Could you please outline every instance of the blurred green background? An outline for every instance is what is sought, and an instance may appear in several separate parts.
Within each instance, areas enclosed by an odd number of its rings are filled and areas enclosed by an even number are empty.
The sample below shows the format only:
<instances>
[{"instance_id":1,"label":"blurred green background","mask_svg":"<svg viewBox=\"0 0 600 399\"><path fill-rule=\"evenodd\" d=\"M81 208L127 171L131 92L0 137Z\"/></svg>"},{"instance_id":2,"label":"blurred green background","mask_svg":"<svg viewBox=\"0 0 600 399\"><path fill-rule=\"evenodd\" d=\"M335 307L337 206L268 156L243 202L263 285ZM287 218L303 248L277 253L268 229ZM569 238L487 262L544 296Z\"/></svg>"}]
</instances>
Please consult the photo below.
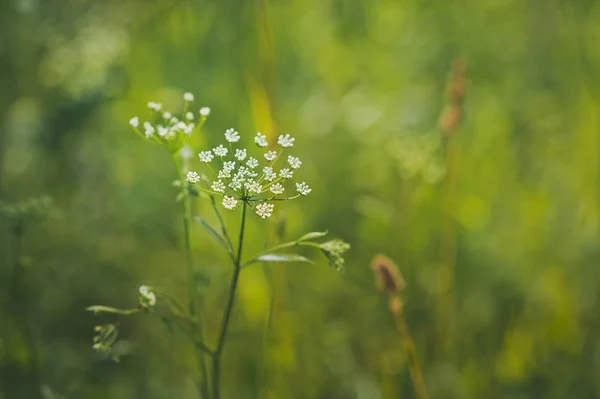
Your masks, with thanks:
<instances>
[{"instance_id":1,"label":"blurred green background","mask_svg":"<svg viewBox=\"0 0 600 399\"><path fill-rule=\"evenodd\" d=\"M157 1L139 0L4 0L0 2L0 198L7 204L45 195L52 197L60 216L27 228L17 241L10 217L0 220L0 398L196 398L197 363L188 344L153 317L123 318L120 336L131 348L118 365L92 351L93 325L114 319L84 312L86 305L135 306L139 284L158 286L186 301L186 276L179 208L171 182L177 177L168 154L136 137L128 126L129 117L147 115L146 102L154 100L176 109L185 90L196 94L196 103L213 109L202 134L193 143L196 152L219 143L226 128L236 127L248 143L257 130L268 134L291 133L297 138L295 151L304 162L300 175L314 188L310 196L279 206L271 221L251 217L248 253L309 231L324 230L351 243L346 274L338 274L321 258L317 264L257 265L243 273L223 365L225 398L264 398L375 399L415 397L402 348L385 295L376 290L369 264L374 254L382 252L396 260L406 280L405 311L417 348L431 398L553 398L600 398L600 162L600 2L551 0L288 0ZM230 269L225 255L202 229L195 225L193 244L203 281L208 340L213 343L226 295ZM446 89L454 61L467 62L462 119L443 137L438 120L449 102ZM207 202L195 201L194 213L209 213Z\"/></svg>"}]
</instances>

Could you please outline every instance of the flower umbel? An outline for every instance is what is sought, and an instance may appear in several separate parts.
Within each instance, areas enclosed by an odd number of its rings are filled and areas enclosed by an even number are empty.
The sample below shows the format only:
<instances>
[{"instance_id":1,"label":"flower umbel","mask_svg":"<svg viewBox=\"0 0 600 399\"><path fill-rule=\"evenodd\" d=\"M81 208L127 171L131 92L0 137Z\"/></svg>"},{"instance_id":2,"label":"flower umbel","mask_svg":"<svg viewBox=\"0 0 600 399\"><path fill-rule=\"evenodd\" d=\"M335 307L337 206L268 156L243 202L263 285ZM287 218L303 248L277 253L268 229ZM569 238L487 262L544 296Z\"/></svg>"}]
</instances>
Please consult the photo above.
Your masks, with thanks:
<instances>
[{"instance_id":1,"label":"flower umbel","mask_svg":"<svg viewBox=\"0 0 600 399\"><path fill-rule=\"evenodd\" d=\"M187 111L189 104L194 101L194 97L192 93L185 93L183 97L185 101L185 108L183 112L174 117L174 113L167 111L163 111L163 104L156 102L148 102L147 107L153 111L147 121L143 122L143 130L137 130L140 126L140 118L136 116L130 119L129 123L135 132L145 138L152 143L164 148L170 152L175 153L182 149L185 144L194 133L202 126L209 112L208 109L200 113L202 117L197 122L193 113Z\"/></svg>"},{"instance_id":2,"label":"flower umbel","mask_svg":"<svg viewBox=\"0 0 600 399\"><path fill-rule=\"evenodd\" d=\"M232 128L226 130L225 135L227 141L232 143L237 142L241 139L240 138L239 133Z\"/></svg>"},{"instance_id":3,"label":"flower umbel","mask_svg":"<svg viewBox=\"0 0 600 399\"><path fill-rule=\"evenodd\" d=\"M256 214L262 218L264 219L270 217L274 209L274 205L272 204L266 203L262 203L256 206Z\"/></svg>"},{"instance_id":4,"label":"flower umbel","mask_svg":"<svg viewBox=\"0 0 600 399\"><path fill-rule=\"evenodd\" d=\"M211 162L214 157L211 151L203 151L199 153L199 158L201 162L207 163Z\"/></svg>"},{"instance_id":5,"label":"flower umbel","mask_svg":"<svg viewBox=\"0 0 600 399\"><path fill-rule=\"evenodd\" d=\"M193 183L197 183L199 180L200 182L200 177L197 172L193 171L189 171L191 172L188 172L186 177L188 182Z\"/></svg>"},{"instance_id":6,"label":"flower umbel","mask_svg":"<svg viewBox=\"0 0 600 399\"><path fill-rule=\"evenodd\" d=\"M268 145L266 135L264 135L259 132L258 132L254 139L255 142L258 147L267 147Z\"/></svg>"},{"instance_id":7,"label":"flower umbel","mask_svg":"<svg viewBox=\"0 0 600 399\"><path fill-rule=\"evenodd\" d=\"M296 183L296 187L298 192L302 195L307 195L312 191L309 187L305 182L301 182L303 183Z\"/></svg>"},{"instance_id":8,"label":"flower umbel","mask_svg":"<svg viewBox=\"0 0 600 399\"><path fill-rule=\"evenodd\" d=\"M278 139L278 144L285 148L292 147L294 144L295 138L292 138L290 134L286 134L284 135L280 135Z\"/></svg>"},{"instance_id":9,"label":"flower umbel","mask_svg":"<svg viewBox=\"0 0 600 399\"><path fill-rule=\"evenodd\" d=\"M235 144L239 142L242 136L232 128L225 131L225 140L229 142L227 146L219 145L211 151L203 151L199 153L200 161L207 164L210 172L214 175L212 183L201 182L199 175L190 172L188 176L198 189L213 195L218 195L222 196L221 204L228 210L235 210L240 203L244 202L254 208L256 214L262 218L269 218L275 208L271 201L291 200L308 194L312 191L306 182L294 183L297 194L290 197L281 197L285 190L285 183L293 177L293 170L288 167L276 171L275 168L282 152L293 145L295 139L288 134L279 136L278 140L279 150L267 150L260 156L250 156L250 151L245 148L235 148ZM253 139L259 148L269 147L265 134L258 133ZM299 158L289 155L286 162L294 169L299 168L302 163ZM260 158L264 163L261 167Z\"/></svg>"},{"instance_id":10,"label":"flower umbel","mask_svg":"<svg viewBox=\"0 0 600 399\"><path fill-rule=\"evenodd\" d=\"M224 196L222 203L223 205L226 209L231 210L235 209L238 203L238 202L235 198L226 196Z\"/></svg>"}]
</instances>

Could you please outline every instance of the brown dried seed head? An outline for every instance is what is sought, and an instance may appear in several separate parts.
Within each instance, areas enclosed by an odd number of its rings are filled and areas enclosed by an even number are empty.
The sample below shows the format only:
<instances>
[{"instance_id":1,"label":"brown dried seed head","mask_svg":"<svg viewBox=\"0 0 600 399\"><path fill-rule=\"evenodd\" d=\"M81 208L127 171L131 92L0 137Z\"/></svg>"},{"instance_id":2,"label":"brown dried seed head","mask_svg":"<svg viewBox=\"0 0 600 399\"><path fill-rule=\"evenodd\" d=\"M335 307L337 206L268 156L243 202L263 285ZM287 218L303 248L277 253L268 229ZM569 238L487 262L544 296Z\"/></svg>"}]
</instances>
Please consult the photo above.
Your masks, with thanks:
<instances>
[{"instance_id":1,"label":"brown dried seed head","mask_svg":"<svg viewBox=\"0 0 600 399\"><path fill-rule=\"evenodd\" d=\"M375 274L378 288L389 293L395 293L405 287L404 281L397 267L392 260L382 255L376 255L372 261L371 266Z\"/></svg>"},{"instance_id":2,"label":"brown dried seed head","mask_svg":"<svg viewBox=\"0 0 600 399\"><path fill-rule=\"evenodd\" d=\"M450 105L445 108L440 118L439 124L442 132L446 137L451 137L456 131L460 125L462 118L462 107L454 105Z\"/></svg>"}]
</instances>

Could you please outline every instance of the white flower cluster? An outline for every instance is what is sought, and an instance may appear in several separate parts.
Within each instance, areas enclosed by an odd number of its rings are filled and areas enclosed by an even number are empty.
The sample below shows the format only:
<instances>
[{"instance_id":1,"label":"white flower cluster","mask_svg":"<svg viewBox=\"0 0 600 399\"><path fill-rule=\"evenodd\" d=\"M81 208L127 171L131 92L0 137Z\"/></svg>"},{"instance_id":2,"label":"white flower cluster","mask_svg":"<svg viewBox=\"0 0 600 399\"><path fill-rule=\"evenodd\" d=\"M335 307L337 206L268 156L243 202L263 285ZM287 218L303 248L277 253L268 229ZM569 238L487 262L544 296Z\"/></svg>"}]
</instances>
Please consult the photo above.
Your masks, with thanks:
<instances>
[{"instance_id":1,"label":"white flower cluster","mask_svg":"<svg viewBox=\"0 0 600 399\"><path fill-rule=\"evenodd\" d=\"M180 118L167 111L161 112L163 109L162 103L152 102L148 102L147 106L152 112L151 116L149 121L140 122L140 118L136 116L130 119L129 124L137 133L142 134L148 139L172 152L177 151L182 148L185 141L203 124L210 112L210 109L206 107L201 108L198 113L198 117L188 109L194 100L194 94L187 92L183 94L184 104L184 110Z\"/></svg>"},{"instance_id":2,"label":"white flower cluster","mask_svg":"<svg viewBox=\"0 0 600 399\"><path fill-rule=\"evenodd\" d=\"M228 145L220 145L210 150L199 152L199 160L207 165L215 180L211 183L201 186L201 178L197 172L191 170L187 175L187 180L202 190L214 195L222 196L222 205L229 210L235 210L241 203L245 203L254 208L256 214L263 219L271 216L275 208L274 201L295 199L303 195L307 195L312 191L305 182L295 183L295 190L298 194L288 197L281 197L285 190L284 184L293 177L294 173L302 164L299 158L291 155L284 157L283 153L288 149L294 146L295 139L288 134L280 135L277 141L279 148L275 150L269 150L259 157L249 156L249 151L244 148L233 148L234 144L240 142L241 136L235 129L231 128L225 131L225 138ZM259 132L254 138L254 142L258 148L269 147L266 136ZM279 159L285 160L287 164L276 172L275 165ZM265 164L261 167L259 159L265 159Z\"/></svg>"}]
</instances>

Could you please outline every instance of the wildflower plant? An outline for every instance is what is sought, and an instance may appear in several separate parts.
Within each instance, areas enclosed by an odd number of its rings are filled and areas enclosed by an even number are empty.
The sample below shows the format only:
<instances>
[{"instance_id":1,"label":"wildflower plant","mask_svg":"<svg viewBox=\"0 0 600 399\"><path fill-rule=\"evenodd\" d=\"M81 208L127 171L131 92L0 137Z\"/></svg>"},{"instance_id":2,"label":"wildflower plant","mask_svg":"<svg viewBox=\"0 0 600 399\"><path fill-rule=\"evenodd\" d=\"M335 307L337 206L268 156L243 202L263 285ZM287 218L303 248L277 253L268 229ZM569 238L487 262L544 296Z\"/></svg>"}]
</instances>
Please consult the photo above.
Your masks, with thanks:
<instances>
[{"instance_id":1,"label":"wildflower plant","mask_svg":"<svg viewBox=\"0 0 600 399\"><path fill-rule=\"evenodd\" d=\"M345 266L343 255L351 246L340 240L318 242L328 232L310 232L295 240L274 246L248 258L243 257L243 253L248 211L252 211L259 223L272 216L283 202L300 198L313 192L305 181L295 179L303 162L292 152L296 139L289 134L281 134L273 144L260 132L252 136L253 148L241 146L243 135L233 128L225 129L224 142L211 149L200 149L197 160L200 168L191 169L192 153L189 143L192 136L199 133L211 110L207 106L194 111L193 107L194 95L185 92L183 112L177 114L164 110L161 103L149 102L150 117L143 121L137 116L128 121L134 132L145 140L166 150L172 155L179 177L173 184L180 190L176 200L182 203L184 242L187 261L189 303L186 309L171 295L156 288L143 285L139 287L139 296L135 308L121 309L100 305L87 307L89 311L125 316L137 314L158 314L169 326L176 325L192 343L198 360L200 377L196 384L200 397L206 399L220 399L221 360L227 338L237 286L242 270L256 263L269 262L314 262L301 254L280 252L291 248L303 246L318 249L336 270L343 271ZM191 250L192 235L191 222L196 222L208 232L229 256L233 269L221 322L217 328L217 339L212 345L205 341L205 327L202 323L202 294L197 283L198 268ZM115 358L114 349L118 332L118 322L95 326L97 334L93 344L94 349ZM197 198L207 199L219 225L215 227L200 215L192 215L191 201ZM223 210L227 212L241 212L237 243L232 238L221 214Z\"/></svg>"}]
</instances>

